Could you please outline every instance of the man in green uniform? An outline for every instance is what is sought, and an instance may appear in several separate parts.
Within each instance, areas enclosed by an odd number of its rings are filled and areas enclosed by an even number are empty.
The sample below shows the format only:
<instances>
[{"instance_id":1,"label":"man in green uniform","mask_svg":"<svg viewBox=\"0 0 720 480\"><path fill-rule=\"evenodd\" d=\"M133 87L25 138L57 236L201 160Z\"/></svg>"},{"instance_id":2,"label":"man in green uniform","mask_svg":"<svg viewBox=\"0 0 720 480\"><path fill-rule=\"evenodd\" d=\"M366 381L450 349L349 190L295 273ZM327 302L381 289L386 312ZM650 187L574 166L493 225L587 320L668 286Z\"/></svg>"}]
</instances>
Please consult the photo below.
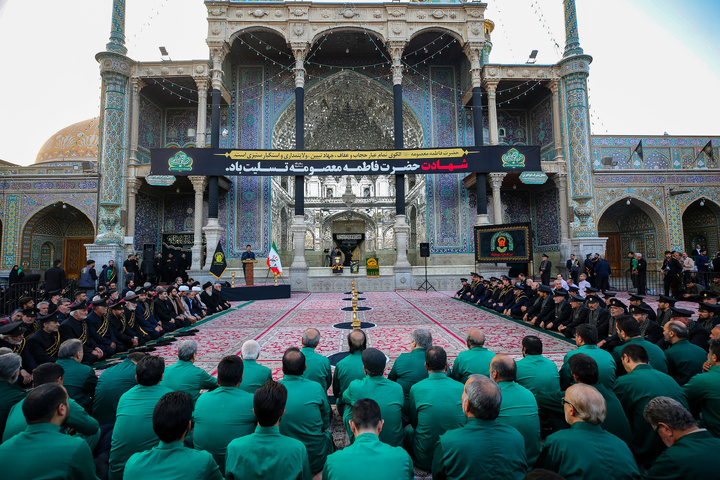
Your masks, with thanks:
<instances>
[{"instance_id":1,"label":"man in green uniform","mask_svg":"<svg viewBox=\"0 0 720 480\"><path fill-rule=\"evenodd\" d=\"M579 353L570 358L569 362L573 384L580 383L594 387L603 396L606 407L606 415L604 420L601 424L602 428L608 432L615 435L632 448L632 434L629 422L620 402L615 394L598 381L599 376L597 362L587 354ZM548 412L553 430L560 430L570 427L565 421L565 414L563 402L564 392L558 392L548 393L542 392L536 396L540 409Z\"/></svg>"},{"instance_id":2,"label":"man in green uniform","mask_svg":"<svg viewBox=\"0 0 720 480\"><path fill-rule=\"evenodd\" d=\"M229 480L241 480L249 478L272 480L311 480L312 476L306 448L299 440L282 435L279 430L279 424L284 412L287 399L287 389L279 382L269 381L257 389L254 395L253 410L259 424L254 433L234 440L227 447L225 478Z\"/></svg>"},{"instance_id":3,"label":"man in green uniform","mask_svg":"<svg viewBox=\"0 0 720 480\"><path fill-rule=\"evenodd\" d=\"M76 432L85 439L93 451L100 441L101 433L98 422L93 418L76 402L70 397L68 401L69 412L68 417L61 430L70 429ZM36 368L33 372L33 384L35 388L50 383L55 383L63 385L64 368L56 363L46 363ZM28 425L22 410L24 401L22 400L11 409L2 439L3 442L24 431Z\"/></svg>"},{"instance_id":4,"label":"man in green uniform","mask_svg":"<svg viewBox=\"0 0 720 480\"><path fill-rule=\"evenodd\" d=\"M212 455L222 472L225 468L226 447L233 439L254 433L256 420L252 412L253 402L253 395L239 388L243 375L243 360L234 355L224 357L219 363L217 375L219 388L201 395L196 403L193 415L194 426L193 441L196 449L209 451Z\"/></svg>"},{"instance_id":5,"label":"man in green uniform","mask_svg":"<svg viewBox=\"0 0 720 480\"><path fill-rule=\"evenodd\" d=\"M58 359L57 363L64 368L63 385L71 398L75 400L78 404L88 411L90 411L92 406L92 401L97 383L97 377L93 369L89 366L82 363L84 351L82 342L78 339L71 339L61 343L58 353Z\"/></svg>"},{"instance_id":6,"label":"man in green uniform","mask_svg":"<svg viewBox=\"0 0 720 480\"><path fill-rule=\"evenodd\" d=\"M402 424L402 410L404 402L404 394L400 385L387 379L383 375L386 363L386 357L380 350L369 348L362 353L362 359L366 376L361 379L354 380L343 393L343 402L346 406L344 411L343 418L348 436L353 439L349 421L352 417L352 407L357 400L364 398L370 398L379 403L385 425L380 433L380 440L392 446L402 446L404 438L404 432Z\"/></svg>"},{"instance_id":7,"label":"man in green uniform","mask_svg":"<svg viewBox=\"0 0 720 480\"><path fill-rule=\"evenodd\" d=\"M709 479L718 477L717 465L713 461L714 457L720 449L720 439L714 437L706 430L698 428L692 416L682 404L671 398L665 397L658 397L649 401L644 410L644 417L668 448L660 455L652 466L642 478L648 480L668 480Z\"/></svg>"},{"instance_id":8,"label":"man in green uniform","mask_svg":"<svg viewBox=\"0 0 720 480\"><path fill-rule=\"evenodd\" d=\"M524 480L528 468L523 437L516 429L497 420L500 411L502 398L499 386L492 380L483 375L472 375L465 384L462 399L463 410L468 420L464 427L448 431L440 437L436 445L433 458L432 473L433 480L480 478L491 478L513 480Z\"/></svg>"},{"instance_id":9,"label":"man in green uniform","mask_svg":"<svg viewBox=\"0 0 720 480\"><path fill-rule=\"evenodd\" d=\"M541 392L551 392L560 390L559 374L556 364L542 355L543 349L542 341L536 336L531 335L523 337L522 346L523 359L516 362L517 371L516 382L529 390L535 395Z\"/></svg>"},{"instance_id":10,"label":"man in green uniform","mask_svg":"<svg viewBox=\"0 0 720 480\"><path fill-rule=\"evenodd\" d=\"M617 372L618 377L625 375L626 371L623 367L621 359L625 347L632 344L640 345L647 353L649 359L649 363L653 369L666 374L668 373L667 360L664 353L660 347L642 338L638 322L632 316L624 315L617 320L617 329L619 338L623 342L621 346L616 347L612 353L614 359L618 367Z\"/></svg>"},{"instance_id":11,"label":"man in green uniform","mask_svg":"<svg viewBox=\"0 0 720 480\"><path fill-rule=\"evenodd\" d=\"M626 480L639 479L638 470L630 448L621 440L603 429L600 425L605 420L606 410L604 397L592 386L577 383L567 389L562 400L565 418L570 428L555 433L547 437L540 457L535 467L554 471L564 478L576 478L586 480L604 480L610 478L618 480Z\"/></svg>"},{"instance_id":12,"label":"man in green uniform","mask_svg":"<svg viewBox=\"0 0 720 480\"><path fill-rule=\"evenodd\" d=\"M411 453L414 462L417 467L427 471L431 470L434 451L434 447L439 437L447 431L464 426L467 421L462 408L462 399L463 385L447 376L447 354L441 346L429 346L425 353L425 364L429 377L417 383L410 389L409 412L409 425L406 429L405 445L407 450Z\"/></svg>"},{"instance_id":13,"label":"man in green uniform","mask_svg":"<svg viewBox=\"0 0 720 480\"><path fill-rule=\"evenodd\" d=\"M648 356L646 351L641 345L635 344L626 345L621 358L622 364L628 374L618 378L614 390L624 409L631 426L633 437L634 453L639 464L649 464L662 452L663 448L659 438L643 417L644 408L651 399L658 396L669 396L687 406L686 397L677 382L668 375L654 369L648 363Z\"/></svg>"},{"instance_id":14,"label":"man in green uniform","mask_svg":"<svg viewBox=\"0 0 720 480\"><path fill-rule=\"evenodd\" d=\"M4 431L9 412L13 406L25 398L27 393L17 385L17 381L20 375L21 365L21 357L14 353L8 353L0 356L0 438Z\"/></svg>"},{"instance_id":15,"label":"man in green uniform","mask_svg":"<svg viewBox=\"0 0 720 480\"><path fill-rule=\"evenodd\" d=\"M127 461L125 468L124 478L139 480L145 479L152 480L159 479L176 480L191 479L222 480L223 476L217 464L210 453L206 451L187 448L183 443L186 436L192 427L193 401L189 394L181 391L175 391L164 395L158 402L153 412L152 426L154 431L160 440L158 445L149 450L133 454Z\"/></svg>"},{"instance_id":16,"label":"man in green uniform","mask_svg":"<svg viewBox=\"0 0 720 480\"><path fill-rule=\"evenodd\" d=\"M504 355L496 355L491 362L490 373L491 378L497 383L501 391L502 399L498 420L518 430L525 439L526 457L528 466L532 468L540 453L542 447L538 409L536 400L531 391L515 382L517 370L515 362L511 357Z\"/></svg>"},{"instance_id":17,"label":"man in green uniform","mask_svg":"<svg viewBox=\"0 0 720 480\"><path fill-rule=\"evenodd\" d=\"M615 383L617 367L615 361L610 353L597 347L598 335L596 327L589 325L581 325L576 329L575 338L576 344L578 348L570 351L565 355L563 364L559 372L561 389L566 390L572 383L572 377L569 366L569 359L574 355L578 353L582 353L587 355L594 359L597 364L599 372L599 382L604 385L607 389L612 389Z\"/></svg>"},{"instance_id":18,"label":"man in green uniform","mask_svg":"<svg viewBox=\"0 0 720 480\"><path fill-rule=\"evenodd\" d=\"M665 341L671 344L671 347L664 351L668 364L668 372L681 386L686 384L693 376L702 372L703 366L707 358L706 352L701 348L693 344L688 341L688 331L687 326L680 322L673 320L666 323L663 329Z\"/></svg>"},{"instance_id":19,"label":"man in green uniform","mask_svg":"<svg viewBox=\"0 0 720 480\"><path fill-rule=\"evenodd\" d=\"M93 400L92 415L102 425L111 424L115 423L117 406L121 396L133 387L137 385L136 374L136 366L138 362L145 358L146 354L141 352L133 352L120 363L105 370L99 378L95 390L95 394Z\"/></svg>"},{"instance_id":20,"label":"man in green uniform","mask_svg":"<svg viewBox=\"0 0 720 480\"><path fill-rule=\"evenodd\" d=\"M303 353L295 347L287 348L283 356L282 363L284 377L280 382L287 388L287 400L284 414L280 422L280 433L301 441L307 449L311 472L316 473L322 471L326 459L333 449L332 436L328 430L332 414L328 401L325 389L316 382L303 377L303 373L306 369L305 358Z\"/></svg>"},{"instance_id":21,"label":"man in green uniform","mask_svg":"<svg viewBox=\"0 0 720 480\"><path fill-rule=\"evenodd\" d=\"M388 376L389 380L397 382L402 386L405 397L403 416L405 424L407 420L407 410L409 406L409 402L410 390L413 385L422 380L428 378L428 372L425 366L425 355L426 349L432 345L432 335L427 329L417 329L412 332L410 340L410 352L400 354L395 361L391 370Z\"/></svg>"},{"instance_id":22,"label":"man in green uniform","mask_svg":"<svg viewBox=\"0 0 720 480\"><path fill-rule=\"evenodd\" d=\"M173 390L160 385L165 367L163 357L148 355L136 365L136 376L138 384L121 396L117 407L116 420L112 436L112 444L109 462L109 480L122 480L125 464L132 454L149 449L157 445L159 440L152 428L152 413L158 401L163 395Z\"/></svg>"},{"instance_id":23,"label":"man in green uniform","mask_svg":"<svg viewBox=\"0 0 720 480\"><path fill-rule=\"evenodd\" d=\"M353 380L364 378L365 374L362 359L362 354L366 347L366 334L361 330L353 330L347 338L349 349L349 354L337 363L334 374L332 383L333 395L335 396L338 413L343 414L344 410L344 405L342 402L343 393Z\"/></svg>"},{"instance_id":24,"label":"man in green uniform","mask_svg":"<svg viewBox=\"0 0 720 480\"><path fill-rule=\"evenodd\" d=\"M183 391L189 394L194 401L197 401L201 389L213 390L218 387L217 380L204 370L194 365L196 358L198 343L194 340L187 340L180 343L178 347L178 362L166 369L161 385L175 391Z\"/></svg>"},{"instance_id":25,"label":"man in green uniform","mask_svg":"<svg viewBox=\"0 0 720 480\"><path fill-rule=\"evenodd\" d=\"M38 317L38 321L40 325L40 329L27 338L27 346L37 365L49 362L53 362L57 361L58 350L60 345L59 323L58 313L56 313Z\"/></svg>"},{"instance_id":26,"label":"man in green uniform","mask_svg":"<svg viewBox=\"0 0 720 480\"><path fill-rule=\"evenodd\" d=\"M683 390L687 397L691 411L695 416L700 418L699 425L708 430L716 437L720 437L720 339L711 339L709 345L708 361L709 367L707 372L693 377L690 381L683 386Z\"/></svg>"},{"instance_id":27,"label":"man in green uniform","mask_svg":"<svg viewBox=\"0 0 720 480\"><path fill-rule=\"evenodd\" d=\"M4 480L24 480L44 478L76 480L90 479L97 480L91 449L84 440L61 433L60 426L64 424L69 414L68 395L64 388L56 383L49 383L38 387L29 393L23 404L23 413L28 424L26 430L0 445L0 458L2 458L2 476Z\"/></svg>"},{"instance_id":28,"label":"man in green uniform","mask_svg":"<svg viewBox=\"0 0 720 480\"><path fill-rule=\"evenodd\" d=\"M243 379L239 388L253 395L259 387L268 381L272 381L272 373L270 368L256 363L260 353L260 345L254 340L249 340L243 343L241 349L243 361Z\"/></svg>"},{"instance_id":29,"label":"man in green uniform","mask_svg":"<svg viewBox=\"0 0 720 480\"><path fill-rule=\"evenodd\" d=\"M327 391L332 383L332 373L329 358L314 351L319 344L321 336L319 331L314 328L310 328L303 333L302 340L303 347L301 351L305 357L307 367L303 375L304 378L317 382Z\"/></svg>"},{"instance_id":30,"label":"man in green uniform","mask_svg":"<svg viewBox=\"0 0 720 480\"><path fill-rule=\"evenodd\" d=\"M466 342L468 350L459 353L453 365L450 377L464 384L471 374L476 374L489 375L490 363L496 353L484 348L485 336L481 330L477 329L472 329L467 333Z\"/></svg>"},{"instance_id":31,"label":"man in green uniform","mask_svg":"<svg viewBox=\"0 0 720 480\"><path fill-rule=\"evenodd\" d=\"M360 399L354 404L352 418L349 422L356 441L346 448L328 456L322 475L323 480L398 480L403 479L410 480L414 479L414 472L412 460L406 451L399 447L392 447L380 441L379 436L383 424L379 405L373 399Z\"/></svg>"}]
</instances>

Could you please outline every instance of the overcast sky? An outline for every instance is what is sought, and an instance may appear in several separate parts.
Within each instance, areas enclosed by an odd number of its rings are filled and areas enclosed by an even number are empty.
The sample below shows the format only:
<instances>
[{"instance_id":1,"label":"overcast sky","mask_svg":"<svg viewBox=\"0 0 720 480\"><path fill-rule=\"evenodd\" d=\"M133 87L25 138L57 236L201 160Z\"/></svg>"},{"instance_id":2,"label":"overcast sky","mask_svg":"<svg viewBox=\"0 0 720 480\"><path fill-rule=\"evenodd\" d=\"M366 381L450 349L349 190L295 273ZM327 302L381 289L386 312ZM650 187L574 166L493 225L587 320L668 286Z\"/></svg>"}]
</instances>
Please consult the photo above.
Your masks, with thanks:
<instances>
[{"instance_id":1,"label":"overcast sky","mask_svg":"<svg viewBox=\"0 0 720 480\"><path fill-rule=\"evenodd\" d=\"M589 79L593 134L642 135L720 135L720 62L720 0L695 0L683 2L666 0L577 0L580 39L583 50L594 58ZM0 80L0 159L23 165L33 163L39 149L50 136L67 125L99 115L100 76L95 54L105 49L110 29L112 0L34 0L0 0L0 64L4 68ZM126 30L128 55L135 60L160 60L158 46L165 46L174 60L207 58L206 35L206 8L202 0L126 0ZM556 63L564 48L564 26L562 0L487 0L486 18L494 21L492 63L525 63L531 50L539 50L538 63Z\"/></svg>"}]
</instances>

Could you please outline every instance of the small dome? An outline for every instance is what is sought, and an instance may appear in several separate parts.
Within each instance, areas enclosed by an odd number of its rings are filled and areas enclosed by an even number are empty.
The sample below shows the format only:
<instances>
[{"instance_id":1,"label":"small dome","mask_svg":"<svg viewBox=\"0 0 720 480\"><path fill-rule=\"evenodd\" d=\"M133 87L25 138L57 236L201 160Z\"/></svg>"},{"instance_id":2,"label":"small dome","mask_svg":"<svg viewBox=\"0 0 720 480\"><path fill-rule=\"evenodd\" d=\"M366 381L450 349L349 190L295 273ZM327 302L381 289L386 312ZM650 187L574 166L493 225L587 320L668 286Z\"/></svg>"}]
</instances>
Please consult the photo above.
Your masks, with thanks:
<instances>
[{"instance_id":1,"label":"small dome","mask_svg":"<svg viewBox=\"0 0 720 480\"><path fill-rule=\"evenodd\" d=\"M46 141L38 153L35 162L36 164L45 162L67 160L86 160L97 161L99 137L99 118L98 117L79 122L64 128L53 135Z\"/></svg>"}]
</instances>

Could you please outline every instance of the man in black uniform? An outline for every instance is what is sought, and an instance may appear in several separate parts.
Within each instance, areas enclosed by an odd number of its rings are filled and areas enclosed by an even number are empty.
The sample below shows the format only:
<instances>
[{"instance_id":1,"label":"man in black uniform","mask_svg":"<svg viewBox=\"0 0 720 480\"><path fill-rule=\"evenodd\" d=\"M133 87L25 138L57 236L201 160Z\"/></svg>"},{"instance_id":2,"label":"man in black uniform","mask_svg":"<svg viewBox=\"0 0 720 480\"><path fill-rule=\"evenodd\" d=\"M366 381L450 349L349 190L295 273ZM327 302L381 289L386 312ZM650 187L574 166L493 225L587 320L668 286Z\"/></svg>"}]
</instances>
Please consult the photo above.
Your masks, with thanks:
<instances>
[{"instance_id":1,"label":"man in black uniform","mask_svg":"<svg viewBox=\"0 0 720 480\"><path fill-rule=\"evenodd\" d=\"M547 285L541 285L538 288L538 292L541 299L539 303L534 305L532 309L528 310L527 317L531 324L539 326L544 319L549 319L550 315L554 315L554 307L555 305L553 301L551 288Z\"/></svg>"},{"instance_id":2,"label":"man in black uniform","mask_svg":"<svg viewBox=\"0 0 720 480\"><path fill-rule=\"evenodd\" d=\"M598 338L602 340L598 342L597 346L611 352L618 346L622 345L622 341L618 335L616 326L618 319L627 313L627 307L623 302L616 298L610 298L607 304L608 304L610 315L607 322L603 328L598 327Z\"/></svg>"},{"instance_id":3,"label":"man in black uniform","mask_svg":"<svg viewBox=\"0 0 720 480\"><path fill-rule=\"evenodd\" d=\"M462 287L456 292L455 297L457 298L461 298L465 293L469 292L470 286L468 283L468 279L466 278L462 278L460 279Z\"/></svg>"},{"instance_id":4,"label":"man in black uniform","mask_svg":"<svg viewBox=\"0 0 720 480\"><path fill-rule=\"evenodd\" d=\"M648 304L644 302L644 296L632 294L629 297L629 302L630 306L634 306L639 307L643 309L649 310L648 313L648 318L654 322L658 319L656 314Z\"/></svg>"},{"instance_id":5,"label":"man in black uniform","mask_svg":"<svg viewBox=\"0 0 720 480\"><path fill-rule=\"evenodd\" d=\"M675 305L676 301L677 300L672 297L664 295L660 295L658 301L658 309L656 315L656 322L660 327L664 327L665 324L670 320L672 316L672 312L670 308Z\"/></svg>"},{"instance_id":6,"label":"man in black uniform","mask_svg":"<svg viewBox=\"0 0 720 480\"><path fill-rule=\"evenodd\" d=\"M70 318L64 321L60 325L59 330L62 342L69 339L78 339L82 342L84 355L82 363L91 365L104 357L104 351L97 345L92 337L86 322L87 313L87 309L78 304L70 306Z\"/></svg>"},{"instance_id":7,"label":"man in black uniform","mask_svg":"<svg viewBox=\"0 0 720 480\"><path fill-rule=\"evenodd\" d=\"M32 378L31 373L37 365L34 359L27 348L27 342L23 334L25 327L21 321L0 326L0 348L4 347L12 349L13 353L20 355L22 362L22 367L18 381L24 387L30 387L32 384Z\"/></svg>"},{"instance_id":8,"label":"man in black uniform","mask_svg":"<svg viewBox=\"0 0 720 480\"><path fill-rule=\"evenodd\" d=\"M636 273L637 285L637 289L638 295L646 295L647 277L647 262L639 252L635 254L637 265L635 272Z\"/></svg>"},{"instance_id":9,"label":"man in black uniform","mask_svg":"<svg viewBox=\"0 0 720 480\"><path fill-rule=\"evenodd\" d=\"M50 362L56 362L57 356L61 342L59 331L59 320L56 313L54 313L37 318L42 328L27 338L27 346L37 365Z\"/></svg>"},{"instance_id":10,"label":"man in black uniform","mask_svg":"<svg viewBox=\"0 0 720 480\"><path fill-rule=\"evenodd\" d=\"M40 329L39 323L37 321L37 317L39 313L38 309L33 307L28 308L24 308L21 312L22 316L22 321L25 327L24 336L26 338Z\"/></svg>"},{"instance_id":11,"label":"man in black uniform","mask_svg":"<svg viewBox=\"0 0 720 480\"><path fill-rule=\"evenodd\" d=\"M137 302L135 312L135 317L138 323L138 326L153 340L158 338L165 333L161 324L154 315L154 303L148 299L148 293L145 287L137 290Z\"/></svg>"},{"instance_id":12,"label":"man in black uniform","mask_svg":"<svg viewBox=\"0 0 720 480\"><path fill-rule=\"evenodd\" d=\"M164 331L169 332L176 330L181 327L180 321L181 321L180 315L176 316L174 310L168 302L168 291L159 287L157 298L153 301L154 311L154 315L161 324Z\"/></svg>"},{"instance_id":13,"label":"man in black uniform","mask_svg":"<svg viewBox=\"0 0 720 480\"><path fill-rule=\"evenodd\" d=\"M688 333L687 339L692 343L702 348L706 351L708 350L709 346L710 333L699 323L692 320L692 311L675 307L671 307L673 321L679 321L687 327ZM664 350L670 346L669 342L665 342L664 338L659 344Z\"/></svg>"},{"instance_id":14,"label":"man in black uniform","mask_svg":"<svg viewBox=\"0 0 720 480\"><path fill-rule=\"evenodd\" d=\"M254 252L251 251L251 245L247 244L249 245L246 245L246 251L242 253L241 257L241 261L249 260L253 260L256 258ZM246 271L247 265L248 264L244 263L242 264L243 268L244 276L246 283L247 281L247 276Z\"/></svg>"},{"instance_id":15,"label":"man in black uniform","mask_svg":"<svg viewBox=\"0 0 720 480\"><path fill-rule=\"evenodd\" d=\"M554 301L553 315L549 317L546 321L540 323L540 327L550 330L557 330L558 326L568 321L572 315L572 308L567 300L568 292L562 288L557 288L553 293L553 303Z\"/></svg>"},{"instance_id":16,"label":"man in black uniform","mask_svg":"<svg viewBox=\"0 0 720 480\"><path fill-rule=\"evenodd\" d=\"M669 251L665 251L665 258L661 270L664 275L664 295L669 297L671 289L674 297L679 296L680 280L683 273L683 268L681 264L677 259L673 257L673 252Z\"/></svg>"},{"instance_id":17,"label":"man in black uniform","mask_svg":"<svg viewBox=\"0 0 720 480\"><path fill-rule=\"evenodd\" d=\"M108 319L110 327L111 328L116 339L127 349L133 348L138 346L138 339L134 331L129 331L124 314L125 308L125 301L119 301L110 305Z\"/></svg>"},{"instance_id":18,"label":"man in black uniform","mask_svg":"<svg viewBox=\"0 0 720 480\"><path fill-rule=\"evenodd\" d=\"M661 327L655 322L649 318L649 313L653 311L649 306L647 307L632 305L629 308L629 313L637 320L640 327L641 336L646 340L652 343L657 343L664 338L663 333L663 328Z\"/></svg>"},{"instance_id":19,"label":"man in black uniform","mask_svg":"<svg viewBox=\"0 0 720 480\"><path fill-rule=\"evenodd\" d=\"M584 305L584 299L578 295L570 295L569 300L571 311L570 318L558 326L558 331L568 338L575 338L575 331L579 325L588 323L590 309Z\"/></svg>"},{"instance_id":20,"label":"man in black uniform","mask_svg":"<svg viewBox=\"0 0 720 480\"><path fill-rule=\"evenodd\" d=\"M598 295L599 291L597 288L591 287L587 287L585 291L586 291L586 301L590 296L597 298L599 304L601 308L606 309L607 309L607 303Z\"/></svg>"},{"instance_id":21,"label":"man in black uniform","mask_svg":"<svg viewBox=\"0 0 720 480\"><path fill-rule=\"evenodd\" d=\"M136 337L138 341L138 345L142 345L151 340L151 337L142 329L136 316L138 300L136 295L127 295L124 301L124 309L123 313L126 327L126 333L132 337Z\"/></svg>"},{"instance_id":22,"label":"man in black uniform","mask_svg":"<svg viewBox=\"0 0 720 480\"><path fill-rule=\"evenodd\" d=\"M709 332L718 324L720 323L720 317L717 316L718 309L718 305L711 304L707 303L701 303L698 308L698 318L697 323L699 323Z\"/></svg>"},{"instance_id":23,"label":"man in black uniform","mask_svg":"<svg viewBox=\"0 0 720 480\"><path fill-rule=\"evenodd\" d=\"M107 300L101 298L92 302L92 311L87 317L86 321L90 335L103 352L105 358L109 358L118 351L119 346L109 327L109 323L107 317Z\"/></svg>"}]
</instances>

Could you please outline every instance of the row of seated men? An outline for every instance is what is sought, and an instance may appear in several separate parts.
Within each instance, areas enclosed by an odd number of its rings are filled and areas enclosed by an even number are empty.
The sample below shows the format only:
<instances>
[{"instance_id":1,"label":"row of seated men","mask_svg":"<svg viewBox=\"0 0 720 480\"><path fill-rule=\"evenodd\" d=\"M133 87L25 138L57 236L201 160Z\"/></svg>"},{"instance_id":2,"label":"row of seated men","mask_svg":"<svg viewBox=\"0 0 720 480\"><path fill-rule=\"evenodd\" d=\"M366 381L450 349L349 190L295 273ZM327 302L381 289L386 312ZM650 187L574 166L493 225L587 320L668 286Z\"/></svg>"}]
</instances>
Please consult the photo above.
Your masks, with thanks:
<instances>
[{"instance_id":1,"label":"row of seated men","mask_svg":"<svg viewBox=\"0 0 720 480\"><path fill-rule=\"evenodd\" d=\"M509 276L484 282L481 276L473 272L473 284L468 284L464 278L463 287L456 293L456 297L494 310L498 312L529 323L534 326L563 333L567 338L573 338L576 328L583 324L590 324L598 329L601 347L610 350L620 343L615 331L616 318L629 313L638 321L644 337L664 349L671 345L664 339L663 328L671 319L685 324L689 332L689 341L707 351L710 332L720 324L718 298L713 292L705 292L698 300L698 317L694 320L692 311L674 307L678 299L663 295L659 295L657 312L644 302L645 296L630 294L628 306L608 292L605 300L599 297L597 290L591 287L585 288L585 297L581 296L576 288L565 289L558 285L554 288L527 280L525 285L518 283L512 284Z\"/></svg>"},{"instance_id":2,"label":"row of seated men","mask_svg":"<svg viewBox=\"0 0 720 480\"><path fill-rule=\"evenodd\" d=\"M204 291L196 295L200 287L172 286L166 289L158 287L153 293L144 288L127 292L124 298L120 299L116 290L109 290L106 296L97 296L88 304L85 292L77 294L75 302L65 299L60 300L57 309L45 315L38 315L38 309L29 306L19 312L18 316L10 323L0 326L0 347L8 347L23 358L21 385L28 386L31 381L31 372L39 365L57 360L60 343L75 337L82 342L84 352L83 363L91 365L101 360L107 360L116 354L146 346L146 350L174 341L176 335L191 335L187 328L206 316L231 308L229 302L225 301L211 283L207 281ZM198 308L191 308L196 303Z\"/></svg>"},{"instance_id":3,"label":"row of seated men","mask_svg":"<svg viewBox=\"0 0 720 480\"><path fill-rule=\"evenodd\" d=\"M597 329L589 325L578 326L575 338L578 348L566 354L561 370L542 354L543 344L536 335L523 338L521 361L488 350L484 333L476 328L467 332L467 350L460 353L450 369L444 348L432 345L431 333L421 328L411 333L410 352L399 355L386 379L386 356L377 349L367 348L365 334L358 329L348 335L349 354L331 371L329 359L315 352L321 338L317 329L308 329L302 337L302 349L288 348L282 359L283 379L274 383L269 369L257 363L261 347L253 340L243 344L243 358L228 355L219 362L217 380L194 364L198 345L193 339L179 344L177 364L166 368L162 357L136 353L105 371L95 385L92 368L82 365L82 347L77 339L61 345L63 362L43 364L34 373L35 386L48 381L63 383L67 396L59 393L43 417L28 405L37 389L28 395L16 385L22 359L13 353L0 356L0 417L8 411L0 453L4 459L4 478L36 478L51 471L54 478L104 478L104 464L109 462L109 478L233 478L309 479L320 472L325 479L414 478L414 467L432 472L434 479L489 478L522 479L532 469L549 469L564 478L715 478L717 469L707 460L720 444L720 339L712 339L703 364L678 364L675 377L667 374L674 350L686 344L681 334L669 336L673 345L665 354L655 345L640 338L637 321L629 315L618 320L617 331L623 345L612 354L597 347ZM326 391L332 387L351 445L336 453L329 431L331 412ZM54 423L84 435L73 445L53 428L37 424ZM37 448L45 442L50 447L38 462ZM71 372L85 368L84 381Z\"/></svg>"}]
</instances>

